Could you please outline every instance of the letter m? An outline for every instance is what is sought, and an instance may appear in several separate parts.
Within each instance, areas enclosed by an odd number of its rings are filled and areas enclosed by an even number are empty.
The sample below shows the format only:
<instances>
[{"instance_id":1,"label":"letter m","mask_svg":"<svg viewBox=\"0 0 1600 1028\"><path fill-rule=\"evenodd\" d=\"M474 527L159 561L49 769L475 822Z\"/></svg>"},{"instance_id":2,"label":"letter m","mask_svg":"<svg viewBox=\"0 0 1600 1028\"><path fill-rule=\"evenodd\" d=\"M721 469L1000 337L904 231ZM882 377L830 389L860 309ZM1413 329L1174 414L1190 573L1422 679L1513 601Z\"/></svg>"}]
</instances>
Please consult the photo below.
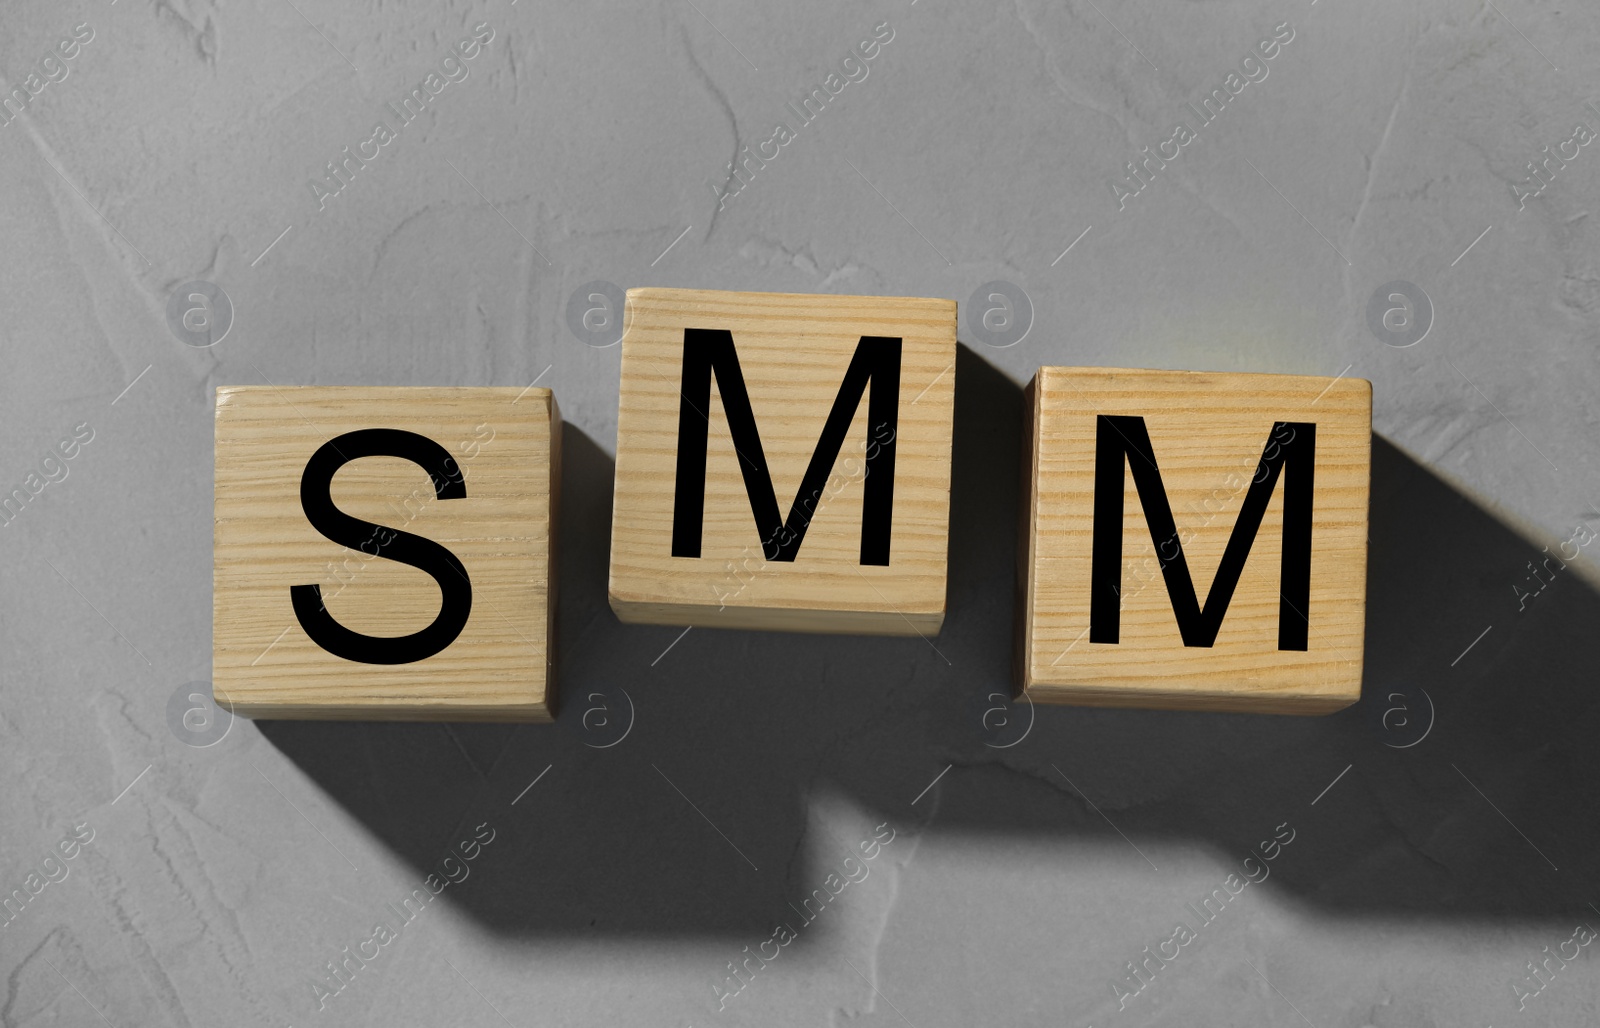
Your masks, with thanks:
<instances>
[{"instance_id":1,"label":"letter m","mask_svg":"<svg viewBox=\"0 0 1600 1028\"><path fill-rule=\"evenodd\" d=\"M864 393L868 391L868 431L880 444L867 450L859 562L863 565L889 565L902 342L898 337L861 336L785 522L780 522L778 503L731 333L726 330L685 328L671 555L696 558L701 555L711 378L714 374L766 560L793 562Z\"/></svg>"},{"instance_id":2,"label":"letter m","mask_svg":"<svg viewBox=\"0 0 1600 1028\"><path fill-rule=\"evenodd\" d=\"M1280 580L1278 650L1307 650L1316 425L1300 422L1275 423L1223 555L1204 607L1200 606L1143 417L1100 415L1097 419L1091 575L1090 642L1119 643L1125 464L1131 471L1185 647L1212 647L1280 475L1284 478L1284 518Z\"/></svg>"}]
</instances>

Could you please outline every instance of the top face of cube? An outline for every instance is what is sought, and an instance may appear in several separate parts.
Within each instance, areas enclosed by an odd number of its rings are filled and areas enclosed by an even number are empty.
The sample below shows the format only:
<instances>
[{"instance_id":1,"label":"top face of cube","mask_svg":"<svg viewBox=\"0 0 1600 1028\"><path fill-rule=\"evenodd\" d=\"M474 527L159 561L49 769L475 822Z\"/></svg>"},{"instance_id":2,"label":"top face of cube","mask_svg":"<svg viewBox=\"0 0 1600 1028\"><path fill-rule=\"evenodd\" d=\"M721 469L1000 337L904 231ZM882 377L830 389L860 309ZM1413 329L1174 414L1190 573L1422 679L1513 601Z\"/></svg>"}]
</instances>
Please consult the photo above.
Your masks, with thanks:
<instances>
[{"instance_id":1,"label":"top face of cube","mask_svg":"<svg viewBox=\"0 0 1600 1028\"><path fill-rule=\"evenodd\" d=\"M628 290L623 344L610 579L611 604L624 621L788 630L904 634L936 632L945 608L951 444L955 367L955 303L936 299L746 293L651 288Z\"/></svg>"},{"instance_id":2,"label":"top face of cube","mask_svg":"<svg viewBox=\"0 0 1600 1028\"><path fill-rule=\"evenodd\" d=\"M1371 383L1356 379L1050 367L1041 369L1030 390L1031 524L1022 541L1025 584L1022 617L1024 686L1035 699L1098 705L1309 713L1333 711L1359 699L1363 650L1371 404Z\"/></svg>"},{"instance_id":3,"label":"top face of cube","mask_svg":"<svg viewBox=\"0 0 1600 1028\"><path fill-rule=\"evenodd\" d=\"M214 687L219 702L246 716L407 720L546 720L550 719L549 642L552 489L559 421L548 389L487 388L227 387L217 389L214 557Z\"/></svg>"}]
</instances>

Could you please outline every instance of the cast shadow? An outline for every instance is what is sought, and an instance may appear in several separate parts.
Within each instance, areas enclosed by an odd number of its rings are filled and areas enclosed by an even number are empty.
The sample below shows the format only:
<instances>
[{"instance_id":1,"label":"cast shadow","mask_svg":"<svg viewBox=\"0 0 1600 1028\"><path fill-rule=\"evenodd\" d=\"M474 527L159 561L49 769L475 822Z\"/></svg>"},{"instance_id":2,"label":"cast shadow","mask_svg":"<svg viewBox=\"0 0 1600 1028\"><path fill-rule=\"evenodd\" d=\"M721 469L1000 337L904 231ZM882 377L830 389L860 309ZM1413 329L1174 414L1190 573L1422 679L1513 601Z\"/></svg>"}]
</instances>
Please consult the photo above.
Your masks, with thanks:
<instances>
[{"instance_id":1,"label":"cast shadow","mask_svg":"<svg viewBox=\"0 0 1600 1028\"><path fill-rule=\"evenodd\" d=\"M1286 821L1296 834L1266 884L1321 908L1358 915L1558 919L1599 898L1586 882L1600 821L1590 740L1599 726L1588 686L1600 657L1600 597L1569 570L1519 612L1508 588L1538 549L1379 437L1374 437L1365 688L1358 707L1323 718L1047 708L1009 701L1022 389L963 344L958 353L951 507L949 615L938 638L863 638L621 625L606 604L613 460L573 425L564 429L558 670L562 702L556 726L259 722L260 732L423 878L483 821L497 836L442 899L503 936L763 937L858 841L815 830L814 808L837 795L902 831L1056 838L1126 847L1101 813L1159 865L1162 853L1201 844L1237 861ZM1454 666L1450 663L1487 624L1495 627Z\"/></svg>"}]
</instances>

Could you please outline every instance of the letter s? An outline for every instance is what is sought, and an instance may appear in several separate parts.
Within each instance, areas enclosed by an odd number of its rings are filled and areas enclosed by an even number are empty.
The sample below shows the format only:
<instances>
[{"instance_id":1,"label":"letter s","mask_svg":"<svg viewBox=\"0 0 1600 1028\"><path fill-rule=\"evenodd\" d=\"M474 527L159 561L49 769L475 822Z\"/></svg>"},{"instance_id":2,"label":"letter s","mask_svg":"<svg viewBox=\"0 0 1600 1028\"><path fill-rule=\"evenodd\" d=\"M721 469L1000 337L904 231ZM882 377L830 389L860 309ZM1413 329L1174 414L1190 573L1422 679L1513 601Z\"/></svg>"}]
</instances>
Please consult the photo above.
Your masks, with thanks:
<instances>
[{"instance_id":1,"label":"letter s","mask_svg":"<svg viewBox=\"0 0 1600 1028\"><path fill-rule=\"evenodd\" d=\"M354 662L385 665L411 663L431 657L448 647L464 629L471 611L472 589L465 567L451 551L433 541L406 532L394 531L394 540L383 557L420 569L434 578L442 593L441 611L429 626L413 634L396 637L369 636L346 629L325 609L318 584L292 586L290 590L294 613L307 635L327 652ZM347 462L366 456L392 456L415 462L430 474L438 500L465 498L467 492L460 468L441 445L416 433L393 429L364 429L341 435L321 446L308 461L301 480L301 504L310 524L329 540L355 550L377 525L344 514L333 503L330 490L334 474Z\"/></svg>"}]
</instances>

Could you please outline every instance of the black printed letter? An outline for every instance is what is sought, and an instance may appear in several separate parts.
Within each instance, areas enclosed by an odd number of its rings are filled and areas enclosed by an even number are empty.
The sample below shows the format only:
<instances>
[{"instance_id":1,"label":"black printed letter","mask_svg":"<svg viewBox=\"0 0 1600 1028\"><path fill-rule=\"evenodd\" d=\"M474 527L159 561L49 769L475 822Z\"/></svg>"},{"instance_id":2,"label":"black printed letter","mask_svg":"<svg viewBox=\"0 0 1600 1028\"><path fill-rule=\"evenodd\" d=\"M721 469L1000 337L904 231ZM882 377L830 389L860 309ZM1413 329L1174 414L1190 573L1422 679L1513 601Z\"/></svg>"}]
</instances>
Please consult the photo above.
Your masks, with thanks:
<instances>
[{"instance_id":1,"label":"black printed letter","mask_svg":"<svg viewBox=\"0 0 1600 1028\"><path fill-rule=\"evenodd\" d=\"M672 545L672 556L698 558L701 553L711 376L714 372L756 524L767 560L794 562L811 518L807 501L822 495L829 473L869 382L868 419L874 431L886 431L888 440L867 453L863 495L860 564L887 566L890 562L896 439L902 340L897 337L861 336L785 523L780 523L778 504L730 331L685 328Z\"/></svg>"},{"instance_id":2,"label":"black printed letter","mask_svg":"<svg viewBox=\"0 0 1600 1028\"><path fill-rule=\"evenodd\" d=\"M1276 423L1262 455L1257 474L1246 495L1204 607L1200 607L1143 417L1100 415L1097 422L1091 579L1090 642L1115 644L1119 641L1125 457L1156 548L1171 601L1185 647L1212 647L1280 473L1285 477L1278 650L1307 650L1316 425L1312 423Z\"/></svg>"},{"instance_id":3,"label":"black printed letter","mask_svg":"<svg viewBox=\"0 0 1600 1028\"><path fill-rule=\"evenodd\" d=\"M457 638L469 618L472 600L471 584L464 566L454 554L436 542L402 531L383 529L393 537L379 555L425 571L434 578L443 593L440 612L428 627L404 637L377 637L354 632L339 624L324 608L319 584L291 586L292 605L300 624L310 638L333 655L356 662L387 665L417 662L441 652ZM381 526L346 515L334 505L329 491L335 473L347 462L366 456L394 456L416 463L429 473L438 500L466 497L465 483L458 464L440 444L415 433L392 429L365 429L344 434L322 445L307 463L301 482L301 503L308 520L324 537L354 550L370 540Z\"/></svg>"}]
</instances>

